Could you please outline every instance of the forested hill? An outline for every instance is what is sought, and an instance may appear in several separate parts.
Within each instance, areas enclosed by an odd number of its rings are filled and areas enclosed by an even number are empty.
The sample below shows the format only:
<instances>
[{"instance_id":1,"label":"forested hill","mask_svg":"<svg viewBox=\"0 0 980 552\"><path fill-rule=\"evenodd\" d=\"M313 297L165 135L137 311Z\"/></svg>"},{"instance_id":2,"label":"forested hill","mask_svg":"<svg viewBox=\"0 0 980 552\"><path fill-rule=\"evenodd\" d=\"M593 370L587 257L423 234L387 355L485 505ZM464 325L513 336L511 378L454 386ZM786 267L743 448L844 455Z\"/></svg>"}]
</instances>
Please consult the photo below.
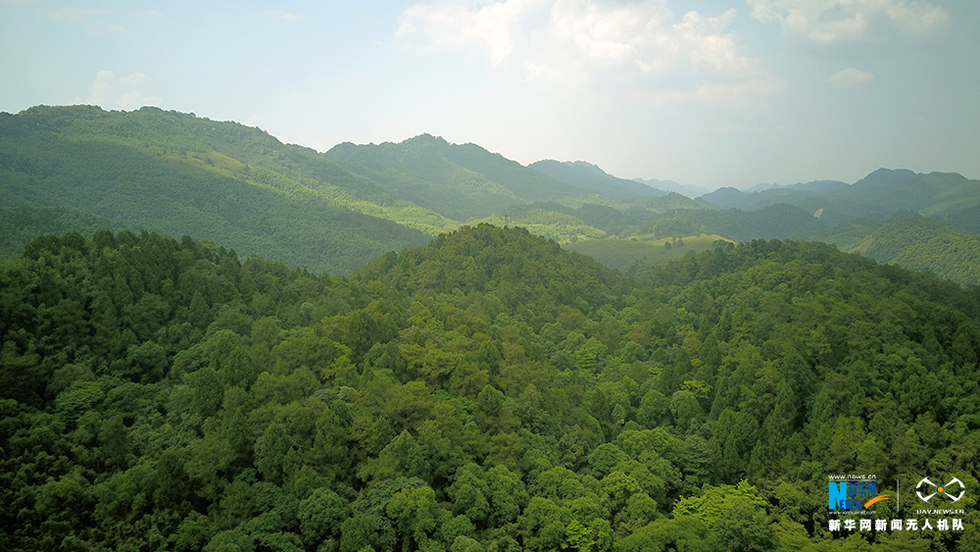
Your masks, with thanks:
<instances>
[{"instance_id":1,"label":"forested hill","mask_svg":"<svg viewBox=\"0 0 980 552\"><path fill-rule=\"evenodd\" d=\"M763 241L720 247L636 279L624 277L522 230L479 226L440 237L427 247L389 254L350 276L314 275L187 238L179 242L146 233L47 236L32 242L19 259L0 262L0 480L0 548L7 550L87 549L400 551L697 551L976 550L980 545L977 503L980 395L978 293L815 243ZM827 477L852 473L875 474L887 491L898 478L904 494L923 476L958 477L968 492L957 505L965 531L828 530ZM905 494L876 506L881 519L918 518Z\"/></svg>"},{"instance_id":2,"label":"forested hill","mask_svg":"<svg viewBox=\"0 0 980 552\"><path fill-rule=\"evenodd\" d=\"M941 220L968 232L978 232L975 215L980 205L980 181L969 179L957 173L918 173L905 169L890 169L880 168L852 184L836 181L816 181L746 193L732 188L722 188L699 197L704 201L720 209L732 208L754 210L780 203L787 203L815 213L819 212L819 218L830 226L836 226L858 218L882 220L902 211L911 212Z\"/></svg>"},{"instance_id":3,"label":"forested hill","mask_svg":"<svg viewBox=\"0 0 980 552\"><path fill-rule=\"evenodd\" d=\"M494 154L475 144L452 144L441 138L425 134L397 143L357 145L348 142L339 144L324 154L347 169L372 180L389 193L460 221L502 213L510 206L527 202L558 199L584 194L586 190L564 183L536 170L521 165L498 154Z\"/></svg>"},{"instance_id":4,"label":"forested hill","mask_svg":"<svg viewBox=\"0 0 980 552\"><path fill-rule=\"evenodd\" d=\"M533 169L573 186L599 193L616 200L624 200L642 197L667 195L668 192L652 187L644 183L615 177L606 173L599 167L583 161L569 162L561 162L553 160L543 160L528 165Z\"/></svg>"},{"instance_id":5,"label":"forested hill","mask_svg":"<svg viewBox=\"0 0 980 552\"><path fill-rule=\"evenodd\" d=\"M615 177L590 164L543 161L525 166L474 144L454 144L426 134L396 143L357 145L345 142L324 153L281 142L260 129L149 107L131 112L107 112L92 106L33 107L15 115L0 113L0 230L0 255L14 255L39 234L75 231L88 235L100 228L146 230L172 237L187 235L221 244L244 256L255 254L314 271L338 274L355 271L385 253L422 244L463 224L521 225L533 233L589 254L615 267L639 272L683 255L687 250L665 251L669 242L700 250L718 240L788 239L827 240L844 249L862 252L884 246L908 251L888 258L875 252L875 259L933 272L967 286L980 280L973 256L977 236L938 231L920 245L883 226L901 207L968 232L975 232L980 204L980 182L952 173L915 174L910 171L880 169L853 184L825 180L749 193L724 188L695 200Z\"/></svg>"},{"instance_id":6,"label":"forested hill","mask_svg":"<svg viewBox=\"0 0 980 552\"><path fill-rule=\"evenodd\" d=\"M966 285L980 285L980 235L969 234L957 228L932 219L906 213L886 223L866 237L855 249L882 263L894 263L911 269L928 271L940 277Z\"/></svg>"},{"instance_id":7,"label":"forested hill","mask_svg":"<svg viewBox=\"0 0 980 552\"><path fill-rule=\"evenodd\" d=\"M429 238L417 229L438 233L447 225L443 217L394 198L369 181L347 171L310 149L283 144L265 132L235 123L220 122L147 107L135 112L108 112L89 106L55 107L38 106L15 115L0 113L0 189L7 208L18 209L20 219L39 208L69 208L81 213L72 218L81 223L72 230L88 230L84 217L108 218L115 227L152 230L171 236L187 235L213 240L244 254L257 254L314 270L336 273L352 271L387 251L427 243ZM26 222L25 229L44 225L43 219Z\"/></svg>"},{"instance_id":8,"label":"forested hill","mask_svg":"<svg viewBox=\"0 0 980 552\"><path fill-rule=\"evenodd\" d=\"M46 234L63 234L74 231L86 235L93 235L97 230L109 229L115 231L125 230L125 226L102 217L68 207L40 207L20 204L15 206L0 206L0 259L18 257L23 251L25 245L37 237Z\"/></svg>"}]
</instances>

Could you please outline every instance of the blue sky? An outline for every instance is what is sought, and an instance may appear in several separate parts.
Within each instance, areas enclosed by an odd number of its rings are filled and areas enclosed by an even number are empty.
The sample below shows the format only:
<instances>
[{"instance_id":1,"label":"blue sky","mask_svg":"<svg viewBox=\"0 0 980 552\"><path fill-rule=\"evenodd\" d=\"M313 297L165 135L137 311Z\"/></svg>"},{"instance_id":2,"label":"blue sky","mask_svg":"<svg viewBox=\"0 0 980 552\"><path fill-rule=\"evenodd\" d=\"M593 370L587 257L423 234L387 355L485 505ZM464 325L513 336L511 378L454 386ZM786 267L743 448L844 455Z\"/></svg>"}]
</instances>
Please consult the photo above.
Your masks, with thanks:
<instances>
[{"instance_id":1,"label":"blue sky","mask_svg":"<svg viewBox=\"0 0 980 552\"><path fill-rule=\"evenodd\" d=\"M828 179L852 182L880 167L956 172L980 179L980 1L906 0L453 0L365 2L74 2L50 0L0 0L0 111L15 113L34 105L98 104L105 108L130 110L149 105L257 126L288 142L325 150L338 143L398 141L426 132L457 143L473 142L525 164L542 159L587 160L622 178L668 179L709 188Z\"/></svg>"}]
</instances>

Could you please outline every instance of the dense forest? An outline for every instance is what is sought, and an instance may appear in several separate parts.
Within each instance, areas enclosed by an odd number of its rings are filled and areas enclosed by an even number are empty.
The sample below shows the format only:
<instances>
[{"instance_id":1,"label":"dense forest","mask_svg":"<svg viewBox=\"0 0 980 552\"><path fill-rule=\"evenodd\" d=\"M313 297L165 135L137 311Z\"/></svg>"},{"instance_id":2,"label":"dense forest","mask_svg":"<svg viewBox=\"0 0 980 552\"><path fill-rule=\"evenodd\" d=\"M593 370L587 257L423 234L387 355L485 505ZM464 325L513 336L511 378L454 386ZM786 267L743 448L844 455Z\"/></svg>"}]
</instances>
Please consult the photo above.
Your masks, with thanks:
<instances>
[{"instance_id":1,"label":"dense forest","mask_svg":"<svg viewBox=\"0 0 980 552\"><path fill-rule=\"evenodd\" d=\"M724 245L627 277L526 231L482 225L439 236L428 246L385 255L346 277L316 274L188 238L178 241L147 232L46 235L30 242L19 258L0 262L0 548L5 550L484 551L693 551L980 550L978 496L980 469L980 287L968 289L816 243L773 240ZM827 477L854 473L875 474L884 487L901 480L903 498L878 503L879 518L916 518L912 489L920 477L959 478L967 492L957 504L963 529L940 531L830 529Z\"/></svg>"},{"instance_id":2,"label":"dense forest","mask_svg":"<svg viewBox=\"0 0 980 552\"><path fill-rule=\"evenodd\" d=\"M0 259L19 257L27 244L37 237L46 234L64 234L70 232L75 232L91 236L98 230L107 229L117 232L127 228L106 218L68 207L40 207L20 204L15 206L0 206Z\"/></svg>"},{"instance_id":3,"label":"dense forest","mask_svg":"<svg viewBox=\"0 0 980 552\"><path fill-rule=\"evenodd\" d=\"M912 269L929 271L939 277L967 285L980 285L980 235L969 234L955 227L921 216L908 214L895 218L874 231L855 249L883 264L892 263Z\"/></svg>"}]
</instances>

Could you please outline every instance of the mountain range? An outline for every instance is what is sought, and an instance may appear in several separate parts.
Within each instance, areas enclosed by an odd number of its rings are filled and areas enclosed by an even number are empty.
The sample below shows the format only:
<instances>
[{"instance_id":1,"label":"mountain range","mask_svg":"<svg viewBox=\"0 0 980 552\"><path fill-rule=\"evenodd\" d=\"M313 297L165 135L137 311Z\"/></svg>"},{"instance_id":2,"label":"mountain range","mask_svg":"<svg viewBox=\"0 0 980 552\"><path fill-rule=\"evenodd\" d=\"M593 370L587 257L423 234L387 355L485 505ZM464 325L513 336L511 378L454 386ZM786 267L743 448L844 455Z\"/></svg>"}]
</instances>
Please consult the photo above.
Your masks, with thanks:
<instances>
[{"instance_id":1,"label":"mountain range","mask_svg":"<svg viewBox=\"0 0 980 552\"><path fill-rule=\"evenodd\" d=\"M980 223L980 182L954 173L919 174L908 170L879 169L853 184L836 181L816 181L786 186L761 186L745 191L725 187L692 197L703 190L669 181L620 179L587 162L544 160L525 166L474 144L456 144L425 134L396 143L357 145L346 141L323 153L281 142L261 129L148 107L132 112L107 112L91 106L37 107L15 114L0 114L0 191L5 198L0 210L0 254L15 256L35 234L76 230L91 233L95 227L124 228L209 239L245 254L255 254L319 272L348 273L389 251L425 244L433 237L466 224L518 225L570 247L612 260L621 269L645 270L663 255L648 255L652 249L680 239L685 244L779 238L826 241L886 261L946 275L965 285L977 281L960 266L972 258ZM969 253L925 261L922 244L952 237ZM928 218L930 225L888 224L911 215ZM668 258L688 252L674 248Z\"/></svg>"},{"instance_id":2,"label":"mountain range","mask_svg":"<svg viewBox=\"0 0 980 552\"><path fill-rule=\"evenodd\" d=\"M882 494L913 487L926 474L956 480L972 494L980 468L980 370L980 240L973 232L977 183L957 175L881 170L854 184L823 182L688 196L619 179L586 162L521 165L473 144L455 145L427 134L396 144L338 146L326 154L282 143L260 130L156 109L121 114L88 107L35 108L17 115L0 114L0 236L0 269L0 550L551 551L557 550L818 552L977 549L979 518L969 494L963 510L918 510L917 501L883 500L874 514L892 530L828 505L827 482L839 474L873 474Z\"/></svg>"},{"instance_id":3,"label":"mountain range","mask_svg":"<svg viewBox=\"0 0 980 552\"><path fill-rule=\"evenodd\" d=\"M790 204L813 211L815 216L835 226L858 218L881 219L901 210L905 210L942 220L966 230L974 230L977 224L972 215L980 205L980 181L968 179L956 173L938 173L918 174L906 169L896 170L881 168L852 184L838 181L816 181L755 191L743 191L728 187L700 196L700 199L718 208L734 208L751 210L780 203Z\"/></svg>"}]
</instances>

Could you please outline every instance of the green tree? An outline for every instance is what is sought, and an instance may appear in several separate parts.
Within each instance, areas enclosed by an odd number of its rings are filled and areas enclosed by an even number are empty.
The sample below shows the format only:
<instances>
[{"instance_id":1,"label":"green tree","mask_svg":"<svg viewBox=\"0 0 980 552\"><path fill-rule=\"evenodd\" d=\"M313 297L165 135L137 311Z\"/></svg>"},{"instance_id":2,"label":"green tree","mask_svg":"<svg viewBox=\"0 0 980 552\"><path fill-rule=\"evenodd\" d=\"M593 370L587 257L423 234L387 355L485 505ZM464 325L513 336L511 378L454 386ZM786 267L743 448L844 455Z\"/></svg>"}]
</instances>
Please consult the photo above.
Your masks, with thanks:
<instances>
[{"instance_id":1,"label":"green tree","mask_svg":"<svg viewBox=\"0 0 980 552\"><path fill-rule=\"evenodd\" d=\"M256 443L256 465L260 472L266 480L281 486L289 466L287 461L290 451L294 450L291 437L285 426L277 422L273 422L265 430L262 436Z\"/></svg>"},{"instance_id":2,"label":"green tree","mask_svg":"<svg viewBox=\"0 0 980 552\"><path fill-rule=\"evenodd\" d=\"M341 534L341 524L348 518L349 508L343 499L334 491L324 488L320 488L313 491L311 495L299 503L298 517L304 542L309 546L317 546L326 539L333 539L339 541Z\"/></svg>"}]
</instances>

